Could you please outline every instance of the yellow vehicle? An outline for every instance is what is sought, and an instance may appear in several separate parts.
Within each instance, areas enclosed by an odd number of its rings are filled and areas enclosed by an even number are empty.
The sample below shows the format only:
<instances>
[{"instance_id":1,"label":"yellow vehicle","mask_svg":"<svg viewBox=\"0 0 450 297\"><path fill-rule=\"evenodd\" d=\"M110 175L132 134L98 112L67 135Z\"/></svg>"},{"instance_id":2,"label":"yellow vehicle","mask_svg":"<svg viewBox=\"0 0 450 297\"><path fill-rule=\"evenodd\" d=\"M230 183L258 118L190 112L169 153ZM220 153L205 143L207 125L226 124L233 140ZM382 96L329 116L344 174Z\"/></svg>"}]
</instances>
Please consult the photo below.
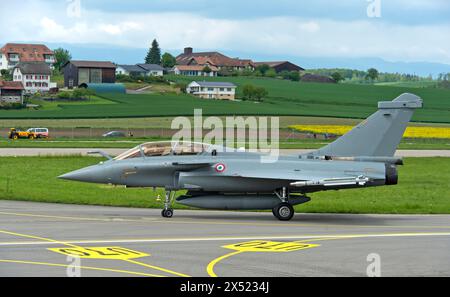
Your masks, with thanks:
<instances>
[{"instance_id":1,"label":"yellow vehicle","mask_svg":"<svg viewBox=\"0 0 450 297\"><path fill-rule=\"evenodd\" d=\"M33 140L37 138L35 133L33 132L25 131L21 131L14 128L11 128L11 129L8 136L9 139L17 140L20 139L28 139Z\"/></svg>"}]
</instances>

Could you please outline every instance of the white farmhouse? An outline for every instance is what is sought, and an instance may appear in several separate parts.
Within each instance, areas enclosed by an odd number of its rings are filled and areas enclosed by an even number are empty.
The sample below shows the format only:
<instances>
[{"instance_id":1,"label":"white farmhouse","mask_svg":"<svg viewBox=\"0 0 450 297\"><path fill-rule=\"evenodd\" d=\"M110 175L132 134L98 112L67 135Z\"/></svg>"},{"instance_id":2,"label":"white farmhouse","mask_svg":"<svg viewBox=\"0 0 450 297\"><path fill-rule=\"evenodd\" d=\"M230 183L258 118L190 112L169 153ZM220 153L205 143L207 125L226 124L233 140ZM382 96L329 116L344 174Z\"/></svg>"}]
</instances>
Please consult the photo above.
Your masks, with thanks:
<instances>
[{"instance_id":1,"label":"white farmhouse","mask_svg":"<svg viewBox=\"0 0 450 297\"><path fill-rule=\"evenodd\" d=\"M234 100L237 86L232 83L228 82L209 82L203 81L199 82L193 81L186 87L186 92L195 96L206 99L217 99Z\"/></svg>"},{"instance_id":2,"label":"white farmhouse","mask_svg":"<svg viewBox=\"0 0 450 297\"><path fill-rule=\"evenodd\" d=\"M26 93L33 94L37 92L44 93L48 92L52 88L56 88L56 83L51 83L51 70L47 63L41 62L31 62L29 63L20 63L14 68L13 73L13 81L22 82Z\"/></svg>"}]
</instances>

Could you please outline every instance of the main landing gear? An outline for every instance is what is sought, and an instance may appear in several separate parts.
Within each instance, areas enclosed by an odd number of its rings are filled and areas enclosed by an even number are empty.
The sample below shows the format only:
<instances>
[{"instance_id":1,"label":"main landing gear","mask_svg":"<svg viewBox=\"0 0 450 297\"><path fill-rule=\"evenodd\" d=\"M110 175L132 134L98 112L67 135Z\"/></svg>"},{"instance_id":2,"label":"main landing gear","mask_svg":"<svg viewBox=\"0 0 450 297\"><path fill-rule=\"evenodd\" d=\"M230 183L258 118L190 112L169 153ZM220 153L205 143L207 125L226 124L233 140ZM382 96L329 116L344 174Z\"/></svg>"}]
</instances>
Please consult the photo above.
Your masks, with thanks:
<instances>
[{"instance_id":1,"label":"main landing gear","mask_svg":"<svg viewBox=\"0 0 450 297\"><path fill-rule=\"evenodd\" d=\"M172 203L175 195L175 192L174 191L166 190L165 198L164 203L164 208L162 211L162 217L169 218L173 217L174 211L172 207Z\"/></svg>"},{"instance_id":2,"label":"main landing gear","mask_svg":"<svg viewBox=\"0 0 450 297\"><path fill-rule=\"evenodd\" d=\"M289 194L286 188L284 186L280 191L276 191L275 193L281 201L281 203L276 206L272 209L272 212L275 217L281 221L288 221L292 219L295 213L294 209L290 203L288 202L289 200Z\"/></svg>"}]
</instances>

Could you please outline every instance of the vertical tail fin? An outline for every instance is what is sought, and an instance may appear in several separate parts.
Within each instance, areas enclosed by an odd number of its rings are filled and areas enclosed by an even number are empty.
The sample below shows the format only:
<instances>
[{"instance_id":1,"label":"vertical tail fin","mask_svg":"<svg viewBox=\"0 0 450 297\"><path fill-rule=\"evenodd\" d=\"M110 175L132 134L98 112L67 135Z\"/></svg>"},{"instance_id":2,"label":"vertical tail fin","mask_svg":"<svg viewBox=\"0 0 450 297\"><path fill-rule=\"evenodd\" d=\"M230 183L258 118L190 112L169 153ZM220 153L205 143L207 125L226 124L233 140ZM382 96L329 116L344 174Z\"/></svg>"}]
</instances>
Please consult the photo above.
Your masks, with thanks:
<instances>
[{"instance_id":1,"label":"vertical tail fin","mask_svg":"<svg viewBox=\"0 0 450 297\"><path fill-rule=\"evenodd\" d=\"M422 108L423 102L421 98L413 94L405 93L394 100L390 102L379 102L378 105L379 110L346 134L339 138L334 142L312 153L313 155L322 156L335 156L340 157L363 156L390 157L394 156L396 150L401 140L407 126L413 115L415 109Z\"/></svg>"}]
</instances>

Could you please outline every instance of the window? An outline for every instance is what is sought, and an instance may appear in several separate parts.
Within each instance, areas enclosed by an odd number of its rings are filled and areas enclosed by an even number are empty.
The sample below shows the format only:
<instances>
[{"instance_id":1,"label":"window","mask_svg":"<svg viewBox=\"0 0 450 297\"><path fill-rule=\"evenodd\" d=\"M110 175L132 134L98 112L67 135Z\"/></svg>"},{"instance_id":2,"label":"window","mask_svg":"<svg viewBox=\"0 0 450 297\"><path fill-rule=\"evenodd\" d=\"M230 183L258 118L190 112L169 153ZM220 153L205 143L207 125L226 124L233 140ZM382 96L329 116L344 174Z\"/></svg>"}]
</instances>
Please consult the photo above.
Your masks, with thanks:
<instances>
[{"instance_id":1,"label":"window","mask_svg":"<svg viewBox=\"0 0 450 297\"><path fill-rule=\"evenodd\" d=\"M221 93L222 92L225 91L225 88L220 88Z\"/></svg>"},{"instance_id":2,"label":"window","mask_svg":"<svg viewBox=\"0 0 450 297\"><path fill-rule=\"evenodd\" d=\"M208 88L208 91L214 91L214 88Z\"/></svg>"},{"instance_id":3,"label":"window","mask_svg":"<svg viewBox=\"0 0 450 297\"><path fill-rule=\"evenodd\" d=\"M230 92L232 91L232 88L227 88L227 91Z\"/></svg>"},{"instance_id":4,"label":"window","mask_svg":"<svg viewBox=\"0 0 450 297\"><path fill-rule=\"evenodd\" d=\"M173 155L177 156L184 155L197 155L209 150L211 145L199 143L183 142L152 142L150 143L146 143L136 147L116 157L115 160L122 160L134 158L139 158L143 156L148 157L155 157Z\"/></svg>"}]
</instances>

